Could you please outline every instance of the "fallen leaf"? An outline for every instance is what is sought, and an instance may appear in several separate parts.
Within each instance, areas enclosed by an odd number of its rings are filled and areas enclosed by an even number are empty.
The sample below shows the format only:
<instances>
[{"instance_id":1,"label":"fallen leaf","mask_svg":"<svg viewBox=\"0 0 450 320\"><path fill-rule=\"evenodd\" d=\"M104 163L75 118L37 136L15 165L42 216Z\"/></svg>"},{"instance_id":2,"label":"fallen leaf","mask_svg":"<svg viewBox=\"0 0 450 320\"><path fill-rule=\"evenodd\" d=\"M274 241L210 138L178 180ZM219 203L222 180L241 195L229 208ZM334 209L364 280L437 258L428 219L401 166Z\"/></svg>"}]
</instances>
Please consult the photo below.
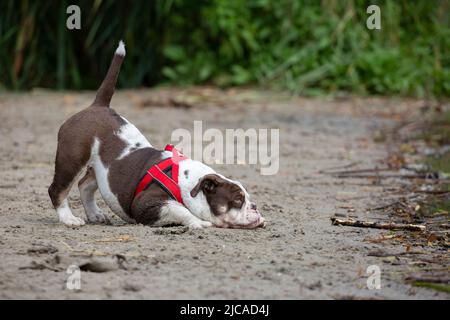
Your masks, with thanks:
<instances>
[{"instance_id":1,"label":"fallen leaf","mask_svg":"<svg viewBox=\"0 0 450 320\"><path fill-rule=\"evenodd\" d=\"M411 144L405 143L400 146L400 151L404 153L415 153L416 150L415 149Z\"/></svg>"},{"instance_id":2,"label":"fallen leaf","mask_svg":"<svg viewBox=\"0 0 450 320\"><path fill-rule=\"evenodd\" d=\"M438 238L436 234L433 233L429 235L427 239L427 243L429 246L433 244L432 243L436 241Z\"/></svg>"}]
</instances>

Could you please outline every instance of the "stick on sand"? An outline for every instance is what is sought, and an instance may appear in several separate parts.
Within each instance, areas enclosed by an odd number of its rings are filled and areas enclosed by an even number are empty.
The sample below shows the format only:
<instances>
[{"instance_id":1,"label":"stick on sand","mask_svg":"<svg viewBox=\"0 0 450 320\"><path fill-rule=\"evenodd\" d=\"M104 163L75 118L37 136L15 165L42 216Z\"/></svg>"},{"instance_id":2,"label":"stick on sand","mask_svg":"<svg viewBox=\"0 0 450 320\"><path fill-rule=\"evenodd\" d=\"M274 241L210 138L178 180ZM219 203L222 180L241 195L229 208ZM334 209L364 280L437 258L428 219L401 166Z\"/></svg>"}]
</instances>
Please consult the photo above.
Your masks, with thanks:
<instances>
[{"instance_id":1,"label":"stick on sand","mask_svg":"<svg viewBox=\"0 0 450 320\"><path fill-rule=\"evenodd\" d=\"M364 221L349 219L342 219L331 217L332 225L341 225L357 227L372 228L382 229L397 230L421 231L426 231L426 226L422 225L408 224L395 223L391 222L390 223L376 222Z\"/></svg>"}]
</instances>

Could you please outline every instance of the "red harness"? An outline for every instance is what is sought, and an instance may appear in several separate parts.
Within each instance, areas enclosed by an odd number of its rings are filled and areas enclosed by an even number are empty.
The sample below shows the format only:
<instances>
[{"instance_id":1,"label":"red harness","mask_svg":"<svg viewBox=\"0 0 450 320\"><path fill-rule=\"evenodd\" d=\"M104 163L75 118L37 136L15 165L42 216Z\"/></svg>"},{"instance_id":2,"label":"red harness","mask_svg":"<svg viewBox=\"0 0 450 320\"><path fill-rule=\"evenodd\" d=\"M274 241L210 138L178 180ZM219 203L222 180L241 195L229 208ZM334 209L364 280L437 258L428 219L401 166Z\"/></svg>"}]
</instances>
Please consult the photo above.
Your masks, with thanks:
<instances>
[{"instance_id":1,"label":"red harness","mask_svg":"<svg viewBox=\"0 0 450 320\"><path fill-rule=\"evenodd\" d=\"M135 192L135 197L141 192L150 184L155 180L161 188L173 199L178 201L179 203L183 204L180 188L178 184L179 162L188 158L185 156L176 149L175 149L173 145L167 145L165 148L166 151L171 151L173 154L171 158L168 158L157 164L152 166L141 180L138 185ZM167 175L167 172L171 170L172 174L172 178Z\"/></svg>"}]
</instances>

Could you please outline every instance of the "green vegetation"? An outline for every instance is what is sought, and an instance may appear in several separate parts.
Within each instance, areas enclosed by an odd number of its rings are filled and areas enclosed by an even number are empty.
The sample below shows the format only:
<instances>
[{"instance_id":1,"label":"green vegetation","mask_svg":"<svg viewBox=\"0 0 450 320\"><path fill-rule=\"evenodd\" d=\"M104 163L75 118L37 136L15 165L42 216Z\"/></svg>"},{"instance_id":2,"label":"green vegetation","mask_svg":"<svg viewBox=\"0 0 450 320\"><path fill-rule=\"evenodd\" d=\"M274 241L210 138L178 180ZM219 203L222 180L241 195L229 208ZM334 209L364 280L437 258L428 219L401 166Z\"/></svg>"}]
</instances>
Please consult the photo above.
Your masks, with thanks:
<instances>
[{"instance_id":1,"label":"green vegetation","mask_svg":"<svg viewBox=\"0 0 450 320\"><path fill-rule=\"evenodd\" d=\"M423 139L428 145L434 148L438 148L450 145L450 111L444 112L433 115L430 123L425 127L424 131L420 134L419 139ZM450 196L446 196L441 198L433 197L429 197L428 201L423 207L421 211L426 216L432 216L436 214L445 213L449 214L450 210ZM427 157L426 162L432 172L440 172L450 176L450 151L443 153L439 153ZM443 192L450 191L450 183L444 183L440 185L439 190Z\"/></svg>"},{"instance_id":2,"label":"green vegetation","mask_svg":"<svg viewBox=\"0 0 450 320\"><path fill-rule=\"evenodd\" d=\"M429 145L433 147L437 147L445 145L450 145L450 111L446 111L441 114L434 115L431 123L418 138L423 140ZM450 173L450 170L446 171Z\"/></svg>"},{"instance_id":3,"label":"green vegetation","mask_svg":"<svg viewBox=\"0 0 450 320\"><path fill-rule=\"evenodd\" d=\"M429 125L427 125L425 129L418 138L424 140L430 147L438 148L443 146L450 145L450 111L445 111L445 112L434 115ZM427 163L433 171L439 171L450 175L450 151L441 154L427 157Z\"/></svg>"},{"instance_id":4,"label":"green vegetation","mask_svg":"<svg viewBox=\"0 0 450 320\"><path fill-rule=\"evenodd\" d=\"M425 282L421 282L417 281L413 283L413 285L419 287L423 287L439 291L443 292L450 293L450 285L446 284L435 283Z\"/></svg>"},{"instance_id":5,"label":"green vegetation","mask_svg":"<svg viewBox=\"0 0 450 320\"><path fill-rule=\"evenodd\" d=\"M441 199L434 197L430 197L426 203L421 207L420 212L423 216L428 217L433 217L437 215L445 216L449 217L450 213L450 199ZM450 185L446 185L442 188L439 189L442 191L450 191Z\"/></svg>"},{"instance_id":6,"label":"green vegetation","mask_svg":"<svg viewBox=\"0 0 450 320\"><path fill-rule=\"evenodd\" d=\"M450 174L450 152L447 152L442 155L438 156L432 156L428 157L427 162L429 165L432 171L437 172L443 172L447 174Z\"/></svg>"},{"instance_id":7,"label":"green vegetation","mask_svg":"<svg viewBox=\"0 0 450 320\"><path fill-rule=\"evenodd\" d=\"M215 84L220 86L257 84L309 95L347 91L359 94L395 94L422 97L435 97L450 96L450 0L413 1L315 0L232 0L190 1L172 0L132 1L82 0L77 2L82 12L82 30L68 31L65 26L67 1L2 0L0 4L0 88L27 89L38 86L53 88L88 89L96 88L107 68L113 51L119 39L123 38L129 50L120 81L122 86L132 87L167 82L177 84ZM381 9L382 30L370 30L366 29L367 7L371 4L378 4Z\"/></svg>"},{"instance_id":8,"label":"green vegetation","mask_svg":"<svg viewBox=\"0 0 450 320\"><path fill-rule=\"evenodd\" d=\"M422 211L424 215L429 216L438 213L447 213L447 217L450 212L450 196L440 198L435 198L431 197L424 207L423 205ZM435 172L442 172L446 174L450 174L450 152L448 152L439 156L429 157L427 162L430 166L431 170ZM443 192L446 191L450 191L450 184L447 183L440 185L439 190Z\"/></svg>"}]
</instances>

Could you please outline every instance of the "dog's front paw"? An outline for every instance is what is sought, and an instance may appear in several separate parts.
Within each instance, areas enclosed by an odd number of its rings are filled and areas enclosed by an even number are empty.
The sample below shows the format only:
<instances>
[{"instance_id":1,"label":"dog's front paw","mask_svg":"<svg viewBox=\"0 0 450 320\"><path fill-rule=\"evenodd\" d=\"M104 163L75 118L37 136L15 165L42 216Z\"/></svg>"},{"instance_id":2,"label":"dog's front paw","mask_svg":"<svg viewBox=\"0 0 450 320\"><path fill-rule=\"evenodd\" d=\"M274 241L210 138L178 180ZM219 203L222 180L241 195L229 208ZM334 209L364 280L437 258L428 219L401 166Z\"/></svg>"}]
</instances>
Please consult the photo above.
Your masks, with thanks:
<instances>
[{"instance_id":1,"label":"dog's front paw","mask_svg":"<svg viewBox=\"0 0 450 320\"><path fill-rule=\"evenodd\" d=\"M210 227L212 226L212 223L207 221L198 220L198 221L193 222L188 225L189 229L200 229Z\"/></svg>"},{"instance_id":2,"label":"dog's front paw","mask_svg":"<svg viewBox=\"0 0 450 320\"><path fill-rule=\"evenodd\" d=\"M72 215L73 216L68 216L61 219L59 220L63 223L68 227L79 227L85 225L85 221L83 219L76 217Z\"/></svg>"}]
</instances>

